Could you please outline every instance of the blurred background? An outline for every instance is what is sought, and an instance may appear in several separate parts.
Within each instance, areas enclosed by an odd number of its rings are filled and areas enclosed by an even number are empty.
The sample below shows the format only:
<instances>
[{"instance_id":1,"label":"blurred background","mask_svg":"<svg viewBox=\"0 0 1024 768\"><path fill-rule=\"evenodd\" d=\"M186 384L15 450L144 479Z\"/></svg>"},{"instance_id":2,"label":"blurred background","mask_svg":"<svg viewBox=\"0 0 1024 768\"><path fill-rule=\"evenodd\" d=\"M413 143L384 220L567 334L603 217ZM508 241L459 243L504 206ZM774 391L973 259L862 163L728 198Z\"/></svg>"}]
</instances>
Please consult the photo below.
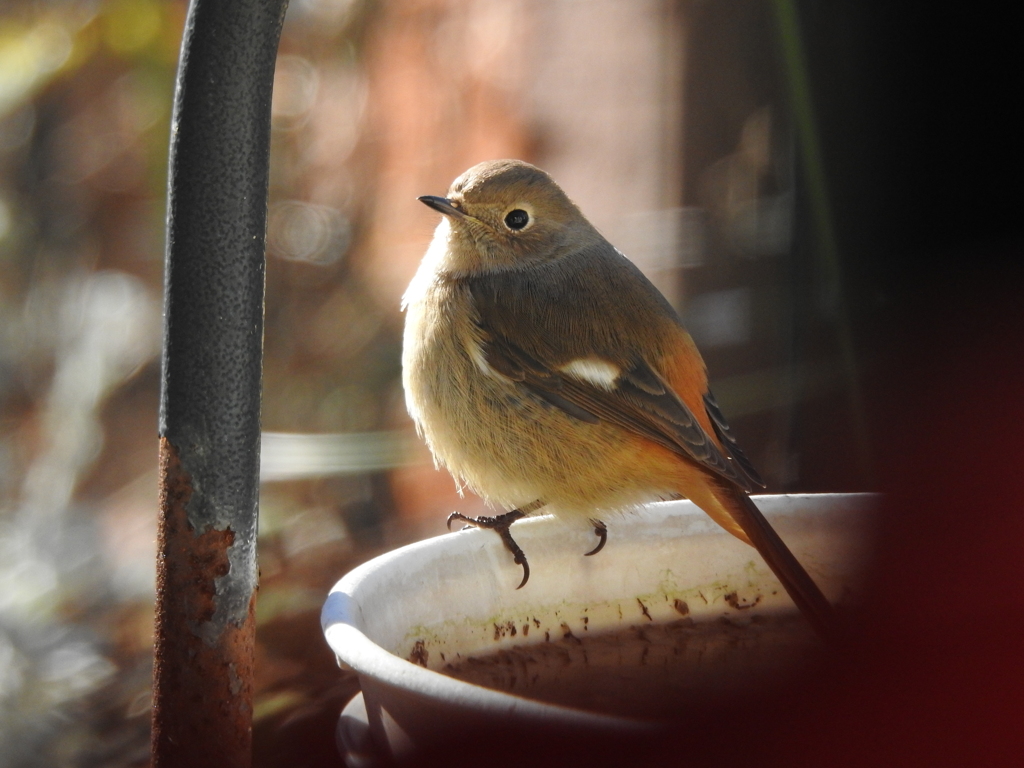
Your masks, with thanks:
<instances>
[{"instance_id":1,"label":"blurred background","mask_svg":"<svg viewBox=\"0 0 1024 768\"><path fill-rule=\"evenodd\" d=\"M678 308L703 352L718 401L771 492L859 491L877 489L878 344L898 289L919 276L898 253L917 253L912 236L881 238L937 213L917 190L911 130L885 121L894 102L928 96L901 89L923 73L893 54L905 25L853 3L663 0L291 0L275 80L268 235L256 719L257 765L332 765L334 719L356 684L338 671L320 636L318 612L329 586L355 565L387 549L442 532L449 511L480 514L483 505L435 469L406 417L400 381L401 298L438 220L415 197L443 193L453 178L480 160L517 156L546 168L605 235L640 266ZM176 0L6 0L0 8L0 766L147 766L156 518L156 443L168 124L186 2Z\"/></svg>"}]
</instances>

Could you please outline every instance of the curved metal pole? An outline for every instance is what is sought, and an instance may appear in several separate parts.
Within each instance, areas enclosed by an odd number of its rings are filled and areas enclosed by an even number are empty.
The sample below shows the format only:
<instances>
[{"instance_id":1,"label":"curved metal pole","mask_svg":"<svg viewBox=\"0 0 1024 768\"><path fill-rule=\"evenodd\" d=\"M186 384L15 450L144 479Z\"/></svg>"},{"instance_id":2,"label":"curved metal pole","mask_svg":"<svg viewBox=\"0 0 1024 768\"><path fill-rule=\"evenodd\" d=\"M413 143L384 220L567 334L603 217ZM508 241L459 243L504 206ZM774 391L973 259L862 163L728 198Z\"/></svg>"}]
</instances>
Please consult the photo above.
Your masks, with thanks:
<instances>
[{"instance_id":1,"label":"curved metal pole","mask_svg":"<svg viewBox=\"0 0 1024 768\"><path fill-rule=\"evenodd\" d=\"M167 228L163 370L160 416L160 500L152 746L154 767L250 766L259 455L266 213L269 166L270 108L275 61L287 0L191 0L182 44L172 121Z\"/></svg>"}]
</instances>

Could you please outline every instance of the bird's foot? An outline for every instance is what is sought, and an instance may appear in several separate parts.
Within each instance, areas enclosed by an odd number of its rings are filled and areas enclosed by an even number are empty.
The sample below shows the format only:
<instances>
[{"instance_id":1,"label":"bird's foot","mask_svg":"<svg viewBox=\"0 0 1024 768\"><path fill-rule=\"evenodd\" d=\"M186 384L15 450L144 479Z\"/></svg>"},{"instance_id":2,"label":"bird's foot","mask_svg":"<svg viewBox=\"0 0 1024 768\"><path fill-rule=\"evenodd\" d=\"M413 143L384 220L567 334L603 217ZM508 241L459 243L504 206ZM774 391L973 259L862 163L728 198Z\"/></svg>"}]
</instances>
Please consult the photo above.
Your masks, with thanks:
<instances>
[{"instance_id":1,"label":"bird's foot","mask_svg":"<svg viewBox=\"0 0 1024 768\"><path fill-rule=\"evenodd\" d=\"M601 521L592 519L591 522L593 524L595 534L599 537L599 541L595 548L585 554L584 556L591 556L596 554L602 550L606 543L607 539L607 526Z\"/></svg>"},{"instance_id":2,"label":"bird's foot","mask_svg":"<svg viewBox=\"0 0 1024 768\"><path fill-rule=\"evenodd\" d=\"M448 518L447 524L450 531L452 520L459 520L467 523L467 527L474 527L494 530L500 537L506 549L513 555L515 564L522 566L524 572L522 580L517 589L522 588L528 581L530 574L530 568L525 554L509 533L511 524L524 517L536 507L531 504L525 506L521 509L516 509L498 516L482 516L471 518L454 511Z\"/></svg>"}]
</instances>

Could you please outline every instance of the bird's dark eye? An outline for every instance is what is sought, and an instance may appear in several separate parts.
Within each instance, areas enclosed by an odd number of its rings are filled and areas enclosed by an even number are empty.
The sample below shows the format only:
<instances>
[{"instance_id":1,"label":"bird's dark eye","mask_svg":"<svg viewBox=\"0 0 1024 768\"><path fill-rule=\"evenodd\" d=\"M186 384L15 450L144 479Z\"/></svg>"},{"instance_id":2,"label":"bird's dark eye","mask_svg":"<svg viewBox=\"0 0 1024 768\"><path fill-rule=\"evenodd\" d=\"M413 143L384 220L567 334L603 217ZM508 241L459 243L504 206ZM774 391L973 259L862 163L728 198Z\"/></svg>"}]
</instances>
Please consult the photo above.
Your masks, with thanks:
<instances>
[{"instance_id":1,"label":"bird's dark eye","mask_svg":"<svg viewBox=\"0 0 1024 768\"><path fill-rule=\"evenodd\" d=\"M514 209L505 215L504 222L509 229L514 230L520 230L527 226L530 218L527 211L520 209Z\"/></svg>"}]
</instances>

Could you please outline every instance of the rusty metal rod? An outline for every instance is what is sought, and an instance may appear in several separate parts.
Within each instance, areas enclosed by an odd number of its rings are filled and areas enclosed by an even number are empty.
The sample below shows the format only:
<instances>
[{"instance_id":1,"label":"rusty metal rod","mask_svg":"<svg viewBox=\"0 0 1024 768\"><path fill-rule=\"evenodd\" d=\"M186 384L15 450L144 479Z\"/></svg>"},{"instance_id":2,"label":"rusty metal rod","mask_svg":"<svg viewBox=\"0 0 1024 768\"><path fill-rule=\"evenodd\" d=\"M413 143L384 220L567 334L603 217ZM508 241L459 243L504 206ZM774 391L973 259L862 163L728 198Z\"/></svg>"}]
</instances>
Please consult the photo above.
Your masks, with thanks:
<instances>
[{"instance_id":1,"label":"rusty metal rod","mask_svg":"<svg viewBox=\"0 0 1024 768\"><path fill-rule=\"evenodd\" d=\"M155 768L248 768L251 764L252 689L257 577L256 557L266 215L269 167L270 111L274 67L287 0L192 0L187 17L176 84L169 169L162 394L160 409L160 514L158 542L152 753Z\"/></svg>"}]
</instances>

